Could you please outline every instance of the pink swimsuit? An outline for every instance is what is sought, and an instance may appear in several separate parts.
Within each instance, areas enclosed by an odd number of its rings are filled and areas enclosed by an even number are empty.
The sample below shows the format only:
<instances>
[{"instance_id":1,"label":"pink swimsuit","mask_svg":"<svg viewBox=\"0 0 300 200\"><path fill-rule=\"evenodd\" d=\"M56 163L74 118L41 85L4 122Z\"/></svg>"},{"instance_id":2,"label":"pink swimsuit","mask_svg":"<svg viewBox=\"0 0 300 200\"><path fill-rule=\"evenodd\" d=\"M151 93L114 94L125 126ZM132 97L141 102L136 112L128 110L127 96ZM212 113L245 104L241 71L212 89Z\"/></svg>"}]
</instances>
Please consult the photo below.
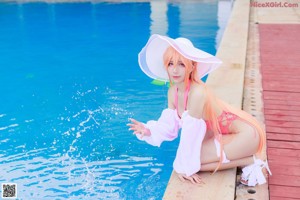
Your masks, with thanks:
<instances>
[{"instance_id":1,"label":"pink swimsuit","mask_svg":"<svg viewBox=\"0 0 300 200\"><path fill-rule=\"evenodd\" d=\"M207 123L203 119L199 119L191 116L187 110L187 103L189 88L185 91L184 98L184 107L185 111L183 112L181 118L178 114L177 108L174 110L169 108L165 109L162 113L160 117L157 121L153 120L148 121L144 126L150 130L151 135L142 137L140 134L136 134L137 138L146 142L154 146L160 146L163 141L171 141L178 137L179 128L181 131L180 140L175 159L173 163L173 167L176 172L184 174L190 176L200 171L201 167L201 153L202 143L206 134L207 128ZM228 128L233 120L235 115L228 115L222 114L219 122L223 124L224 116L228 123L224 125L222 125L224 133L228 133ZM220 144L215 138L214 141L217 151L217 156L220 157ZM226 163L230 162L226 157L225 153L226 152L222 151L223 157L222 163ZM177 107L178 101L178 92L176 88L175 97L175 103Z\"/></svg>"},{"instance_id":2,"label":"pink swimsuit","mask_svg":"<svg viewBox=\"0 0 300 200\"><path fill-rule=\"evenodd\" d=\"M230 130L229 129L233 121L239 118L238 116L230 112L224 111L218 117L218 119L220 130L222 134L229 134L230 132ZM190 87L188 86L187 90L185 91L184 98L184 109L186 112L187 108L187 105L188 95ZM178 90L176 87L175 94L175 107L177 111L178 103ZM211 130L211 125L210 121L206 120L205 121L205 122L207 126L207 130Z\"/></svg>"},{"instance_id":3,"label":"pink swimsuit","mask_svg":"<svg viewBox=\"0 0 300 200\"><path fill-rule=\"evenodd\" d=\"M230 130L229 129L233 121L239 118L238 116L230 112L224 111L223 111L219 117L218 115L218 120L221 133L224 134L229 134L230 132ZM207 127L208 130L211 130L211 125L210 121L206 120L205 120Z\"/></svg>"}]
</instances>

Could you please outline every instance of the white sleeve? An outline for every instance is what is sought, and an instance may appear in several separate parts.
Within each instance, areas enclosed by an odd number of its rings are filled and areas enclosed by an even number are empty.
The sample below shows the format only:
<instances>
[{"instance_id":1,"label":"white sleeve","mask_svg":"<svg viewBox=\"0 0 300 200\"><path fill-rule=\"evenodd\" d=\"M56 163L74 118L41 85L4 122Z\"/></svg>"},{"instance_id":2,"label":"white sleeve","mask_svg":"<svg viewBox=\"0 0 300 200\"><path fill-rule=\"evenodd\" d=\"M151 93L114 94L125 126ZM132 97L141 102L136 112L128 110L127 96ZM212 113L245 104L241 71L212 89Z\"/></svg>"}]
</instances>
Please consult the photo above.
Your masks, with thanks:
<instances>
[{"instance_id":1,"label":"white sleeve","mask_svg":"<svg viewBox=\"0 0 300 200\"><path fill-rule=\"evenodd\" d=\"M178 137L178 131L179 127L178 122L175 116L176 112L177 111L167 108L169 109L164 109L158 121L156 121L152 120L143 125L150 130L151 134L150 136L144 136L142 139L140 134L136 134L137 138L146 142L151 145L160 147L161 143L164 141L171 141Z\"/></svg>"},{"instance_id":2,"label":"white sleeve","mask_svg":"<svg viewBox=\"0 0 300 200\"><path fill-rule=\"evenodd\" d=\"M181 136L179 145L175 159L173 165L174 170L178 173L186 174L186 176L190 176L196 173L200 170L201 166L201 150L202 144L206 131L206 124L204 120L195 118L191 116L185 111L182 118L183 121L182 126Z\"/></svg>"}]
</instances>

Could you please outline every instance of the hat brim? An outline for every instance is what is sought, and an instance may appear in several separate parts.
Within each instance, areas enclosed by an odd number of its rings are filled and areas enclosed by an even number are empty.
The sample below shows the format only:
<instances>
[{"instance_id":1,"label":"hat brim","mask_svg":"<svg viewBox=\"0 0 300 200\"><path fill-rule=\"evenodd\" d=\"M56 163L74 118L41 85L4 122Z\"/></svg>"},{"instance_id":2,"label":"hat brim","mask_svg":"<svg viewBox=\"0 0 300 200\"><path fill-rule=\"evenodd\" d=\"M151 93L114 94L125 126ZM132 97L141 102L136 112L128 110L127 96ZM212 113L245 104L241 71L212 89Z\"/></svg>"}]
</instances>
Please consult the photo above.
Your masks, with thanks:
<instances>
[{"instance_id":1,"label":"hat brim","mask_svg":"<svg viewBox=\"0 0 300 200\"><path fill-rule=\"evenodd\" d=\"M200 79L214 70L219 67L222 63L222 61L216 57L208 53L196 48L177 41L173 39L166 36L162 36L157 34L153 34L149 39L145 46L138 55L138 59L139 65L141 69L145 74L151 78L163 81L169 81L169 78L163 62L163 55L167 48L171 46L183 56L186 58L197 62L197 68L199 79Z\"/></svg>"}]
</instances>

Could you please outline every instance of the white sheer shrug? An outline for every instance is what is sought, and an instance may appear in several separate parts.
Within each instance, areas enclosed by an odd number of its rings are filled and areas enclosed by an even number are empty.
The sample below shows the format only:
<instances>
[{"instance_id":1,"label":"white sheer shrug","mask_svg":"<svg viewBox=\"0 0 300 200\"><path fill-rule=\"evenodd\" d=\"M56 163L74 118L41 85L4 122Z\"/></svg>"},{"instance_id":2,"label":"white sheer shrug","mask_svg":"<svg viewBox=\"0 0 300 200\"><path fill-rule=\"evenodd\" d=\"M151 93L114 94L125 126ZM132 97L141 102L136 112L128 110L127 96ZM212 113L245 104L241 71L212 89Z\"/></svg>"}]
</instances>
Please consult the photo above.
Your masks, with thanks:
<instances>
[{"instance_id":1,"label":"white sheer shrug","mask_svg":"<svg viewBox=\"0 0 300 200\"><path fill-rule=\"evenodd\" d=\"M175 159L173 163L173 167L176 172L184 174L190 176L196 173L200 170L201 166L201 159L200 161L202 143L206 132L206 124L204 120L195 118L189 115L187 110L182 114L182 118L180 119L177 114L177 110L168 109L164 109L160 117L157 121L152 120L143 125L150 130L151 134L150 136L144 136L143 138L137 133L137 138L146 142L151 145L160 147L161 143L164 141L171 141L178 137L178 132L181 127L181 133L180 140Z\"/></svg>"}]
</instances>

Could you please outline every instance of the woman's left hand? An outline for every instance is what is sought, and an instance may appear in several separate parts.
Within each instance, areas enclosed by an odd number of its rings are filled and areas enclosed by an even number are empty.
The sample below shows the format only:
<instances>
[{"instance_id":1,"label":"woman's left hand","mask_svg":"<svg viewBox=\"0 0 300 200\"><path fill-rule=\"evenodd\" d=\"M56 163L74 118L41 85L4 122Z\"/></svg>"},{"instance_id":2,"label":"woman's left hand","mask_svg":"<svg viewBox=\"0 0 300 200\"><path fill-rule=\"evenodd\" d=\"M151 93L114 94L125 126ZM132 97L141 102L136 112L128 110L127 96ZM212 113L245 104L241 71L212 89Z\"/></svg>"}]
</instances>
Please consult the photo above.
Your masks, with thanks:
<instances>
[{"instance_id":1,"label":"woman's left hand","mask_svg":"<svg viewBox=\"0 0 300 200\"><path fill-rule=\"evenodd\" d=\"M143 125L144 124L134 119L130 118L131 124L130 123L126 125L130 127L129 130L135 131L132 133L136 134L140 134L142 139L145 136L150 136L151 134L150 130Z\"/></svg>"},{"instance_id":2,"label":"woman's left hand","mask_svg":"<svg viewBox=\"0 0 300 200\"><path fill-rule=\"evenodd\" d=\"M193 184L205 184L202 180L200 176L198 174L194 174L190 176L187 176L183 174L177 173L178 176L181 181L184 182L187 180L191 181Z\"/></svg>"}]
</instances>

